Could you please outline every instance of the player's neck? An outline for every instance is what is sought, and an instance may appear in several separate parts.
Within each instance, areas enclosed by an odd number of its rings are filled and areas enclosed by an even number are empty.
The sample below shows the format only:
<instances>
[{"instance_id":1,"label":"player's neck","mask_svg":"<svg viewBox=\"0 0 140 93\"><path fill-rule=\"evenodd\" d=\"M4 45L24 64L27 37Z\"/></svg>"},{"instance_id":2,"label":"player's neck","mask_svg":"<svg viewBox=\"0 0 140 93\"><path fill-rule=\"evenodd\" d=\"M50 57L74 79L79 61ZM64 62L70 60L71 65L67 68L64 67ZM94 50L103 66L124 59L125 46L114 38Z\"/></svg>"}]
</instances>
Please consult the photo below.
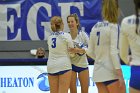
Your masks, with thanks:
<instances>
[{"instance_id":1,"label":"player's neck","mask_svg":"<svg viewBox=\"0 0 140 93\"><path fill-rule=\"evenodd\" d=\"M78 29L71 31L70 32L72 39L75 39L76 38L78 33Z\"/></svg>"}]
</instances>

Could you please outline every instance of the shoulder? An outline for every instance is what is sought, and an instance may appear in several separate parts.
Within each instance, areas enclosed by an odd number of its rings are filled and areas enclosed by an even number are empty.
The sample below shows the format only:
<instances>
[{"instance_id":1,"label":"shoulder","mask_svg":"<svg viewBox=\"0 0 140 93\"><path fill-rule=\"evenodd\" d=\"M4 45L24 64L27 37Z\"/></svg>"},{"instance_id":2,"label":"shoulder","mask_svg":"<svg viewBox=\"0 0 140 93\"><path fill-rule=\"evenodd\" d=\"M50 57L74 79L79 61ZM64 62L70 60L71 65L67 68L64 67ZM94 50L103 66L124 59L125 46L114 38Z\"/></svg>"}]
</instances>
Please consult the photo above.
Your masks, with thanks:
<instances>
[{"instance_id":1,"label":"shoulder","mask_svg":"<svg viewBox=\"0 0 140 93\"><path fill-rule=\"evenodd\" d=\"M52 34L48 36L48 40L50 40L53 36L53 34Z\"/></svg>"},{"instance_id":2,"label":"shoulder","mask_svg":"<svg viewBox=\"0 0 140 93\"><path fill-rule=\"evenodd\" d=\"M92 29L97 29L107 27L109 26L109 22L105 20L101 21L100 21L95 24Z\"/></svg>"},{"instance_id":3,"label":"shoulder","mask_svg":"<svg viewBox=\"0 0 140 93\"><path fill-rule=\"evenodd\" d=\"M71 36L70 33L66 32L63 32L63 35L67 36Z\"/></svg>"},{"instance_id":4,"label":"shoulder","mask_svg":"<svg viewBox=\"0 0 140 93\"><path fill-rule=\"evenodd\" d=\"M109 25L110 27L110 23L108 21L104 20L99 22L98 22L93 26L91 31L95 31L100 29L104 29L108 28Z\"/></svg>"},{"instance_id":5,"label":"shoulder","mask_svg":"<svg viewBox=\"0 0 140 93\"><path fill-rule=\"evenodd\" d=\"M115 23L110 23L109 26L110 24L109 29L110 33L114 34L115 33L119 33L120 29L119 24Z\"/></svg>"},{"instance_id":6,"label":"shoulder","mask_svg":"<svg viewBox=\"0 0 140 93\"><path fill-rule=\"evenodd\" d=\"M101 26L103 23L103 21L99 21L91 28L97 28L101 27Z\"/></svg>"},{"instance_id":7,"label":"shoulder","mask_svg":"<svg viewBox=\"0 0 140 93\"><path fill-rule=\"evenodd\" d=\"M116 23L109 23L109 26L112 28L118 28L119 25Z\"/></svg>"},{"instance_id":8,"label":"shoulder","mask_svg":"<svg viewBox=\"0 0 140 93\"><path fill-rule=\"evenodd\" d=\"M95 32L95 30L99 28L102 23L103 22L98 22L94 25L93 26L91 29L91 32L89 33Z\"/></svg>"},{"instance_id":9,"label":"shoulder","mask_svg":"<svg viewBox=\"0 0 140 93\"><path fill-rule=\"evenodd\" d=\"M66 32L63 32L61 35L61 37L66 39L70 39L71 37L70 33Z\"/></svg>"},{"instance_id":10,"label":"shoulder","mask_svg":"<svg viewBox=\"0 0 140 93\"><path fill-rule=\"evenodd\" d=\"M134 22L134 19L137 17L135 15L132 15L128 16L124 18L123 19L121 24L128 24Z\"/></svg>"},{"instance_id":11,"label":"shoulder","mask_svg":"<svg viewBox=\"0 0 140 93\"><path fill-rule=\"evenodd\" d=\"M89 34L84 30L80 30L78 34L78 36L79 34L82 40L82 42L87 42L89 39Z\"/></svg>"},{"instance_id":12,"label":"shoulder","mask_svg":"<svg viewBox=\"0 0 140 93\"><path fill-rule=\"evenodd\" d=\"M88 36L88 33L84 30L80 30L79 33L80 34Z\"/></svg>"},{"instance_id":13,"label":"shoulder","mask_svg":"<svg viewBox=\"0 0 140 93\"><path fill-rule=\"evenodd\" d=\"M121 32L127 32L131 30L135 27L136 23L136 16L134 15L130 15L132 16L128 16L123 19L121 23Z\"/></svg>"}]
</instances>

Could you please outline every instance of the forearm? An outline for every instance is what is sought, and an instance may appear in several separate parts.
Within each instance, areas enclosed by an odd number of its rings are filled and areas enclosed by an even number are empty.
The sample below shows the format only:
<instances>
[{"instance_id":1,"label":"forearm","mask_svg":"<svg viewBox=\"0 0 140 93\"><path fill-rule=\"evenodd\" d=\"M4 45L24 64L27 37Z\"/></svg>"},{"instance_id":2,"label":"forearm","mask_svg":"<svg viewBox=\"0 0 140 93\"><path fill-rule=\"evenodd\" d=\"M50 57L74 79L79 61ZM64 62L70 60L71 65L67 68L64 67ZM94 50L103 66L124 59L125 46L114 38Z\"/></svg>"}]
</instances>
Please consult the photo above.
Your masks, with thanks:
<instances>
[{"instance_id":1,"label":"forearm","mask_svg":"<svg viewBox=\"0 0 140 93\"><path fill-rule=\"evenodd\" d=\"M79 48L70 48L67 50L71 53L78 53L82 54L86 52L85 49Z\"/></svg>"},{"instance_id":2,"label":"forearm","mask_svg":"<svg viewBox=\"0 0 140 93\"><path fill-rule=\"evenodd\" d=\"M120 56L122 60L126 65L127 63L128 65L129 61L127 58L129 53L129 45L127 37L127 35L124 35L126 34L122 32L120 35L119 47L120 51Z\"/></svg>"},{"instance_id":3,"label":"forearm","mask_svg":"<svg viewBox=\"0 0 140 93\"><path fill-rule=\"evenodd\" d=\"M123 79L123 76L122 69L116 69L117 74L119 79Z\"/></svg>"},{"instance_id":4,"label":"forearm","mask_svg":"<svg viewBox=\"0 0 140 93\"><path fill-rule=\"evenodd\" d=\"M80 48L76 48L76 52L77 50L76 54L77 53L83 54L86 53L85 49Z\"/></svg>"},{"instance_id":5,"label":"forearm","mask_svg":"<svg viewBox=\"0 0 140 93\"><path fill-rule=\"evenodd\" d=\"M120 69L121 67L120 59L117 53L111 53L111 58L115 69Z\"/></svg>"}]
</instances>

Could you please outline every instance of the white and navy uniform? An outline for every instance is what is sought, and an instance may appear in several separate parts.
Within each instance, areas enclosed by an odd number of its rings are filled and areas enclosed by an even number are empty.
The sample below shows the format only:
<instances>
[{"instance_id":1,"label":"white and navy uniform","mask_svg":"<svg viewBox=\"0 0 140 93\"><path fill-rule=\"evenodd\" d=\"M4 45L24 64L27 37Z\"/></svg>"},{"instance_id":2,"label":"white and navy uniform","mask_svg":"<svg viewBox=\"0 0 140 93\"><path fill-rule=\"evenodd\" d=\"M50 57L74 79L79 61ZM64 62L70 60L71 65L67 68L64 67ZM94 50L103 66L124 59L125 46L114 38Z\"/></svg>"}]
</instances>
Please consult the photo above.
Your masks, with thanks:
<instances>
[{"instance_id":1,"label":"white and navy uniform","mask_svg":"<svg viewBox=\"0 0 140 93\"><path fill-rule=\"evenodd\" d=\"M118 78L117 74L116 69L120 69L120 59L118 55L118 44L119 28L117 24L113 24L108 22L109 21L102 21L104 22L100 22L96 23L92 29L91 34L90 32L90 37L87 52L86 50L87 55L88 55L95 60L94 66L93 77L94 82L101 82L113 80L118 79Z\"/></svg>"},{"instance_id":2,"label":"white and navy uniform","mask_svg":"<svg viewBox=\"0 0 140 93\"><path fill-rule=\"evenodd\" d=\"M68 52L68 48L72 48L74 47L71 36L70 34L60 31L58 32L51 33L53 34L49 36L48 41L49 55L47 65L47 69L48 73L54 74L52 73L58 73L58 72L72 69L71 64L70 56Z\"/></svg>"},{"instance_id":3,"label":"white and navy uniform","mask_svg":"<svg viewBox=\"0 0 140 93\"><path fill-rule=\"evenodd\" d=\"M76 38L74 40L73 38L74 45L75 47L79 46L84 49L86 50L88 45L88 42L89 38L86 32L84 31L79 31ZM73 65L79 67L83 68L87 68L88 66L88 62L86 54L81 55L81 56L77 54L76 53L75 57L73 57L71 58L72 62Z\"/></svg>"},{"instance_id":4,"label":"white and navy uniform","mask_svg":"<svg viewBox=\"0 0 140 93\"><path fill-rule=\"evenodd\" d=\"M132 59L131 65L139 65L140 67L140 35L137 35L135 29L136 31L136 26L135 21L136 23L135 19L136 21L136 16L134 15L127 17L123 19L121 26L121 30L120 43L120 55L125 63L128 63L128 59L127 57L129 53L128 52L129 46L130 46L132 57L133 61ZM139 28L138 31L140 30Z\"/></svg>"},{"instance_id":5,"label":"white and navy uniform","mask_svg":"<svg viewBox=\"0 0 140 93\"><path fill-rule=\"evenodd\" d=\"M131 50L131 57L132 57L132 59L130 63L131 66L131 78L130 78L130 86L136 89L139 89L140 90L140 23L139 23L139 25L138 25L138 29L137 29L139 32L138 34L136 34L136 16L135 15L131 15L131 16L126 17L123 20L121 26L120 44L119 45L120 47L119 48L120 48L120 55L123 61L127 64L129 63L128 55L129 55L129 51L128 51L130 47L130 50ZM139 17L139 22L140 22L140 17Z\"/></svg>"}]
</instances>

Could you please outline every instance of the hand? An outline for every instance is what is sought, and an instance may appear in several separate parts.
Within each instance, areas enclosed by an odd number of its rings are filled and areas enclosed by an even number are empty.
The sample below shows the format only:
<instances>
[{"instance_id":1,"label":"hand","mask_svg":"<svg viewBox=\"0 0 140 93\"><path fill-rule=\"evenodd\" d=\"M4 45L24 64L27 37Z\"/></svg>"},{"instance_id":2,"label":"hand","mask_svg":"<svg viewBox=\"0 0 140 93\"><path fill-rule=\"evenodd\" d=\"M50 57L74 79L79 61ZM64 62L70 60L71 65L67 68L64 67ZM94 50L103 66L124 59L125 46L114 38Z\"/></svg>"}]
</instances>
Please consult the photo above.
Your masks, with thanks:
<instances>
[{"instance_id":1,"label":"hand","mask_svg":"<svg viewBox=\"0 0 140 93\"><path fill-rule=\"evenodd\" d=\"M78 52L78 48L70 48L69 47L68 52L73 53L77 53Z\"/></svg>"},{"instance_id":2,"label":"hand","mask_svg":"<svg viewBox=\"0 0 140 93\"><path fill-rule=\"evenodd\" d=\"M75 57L75 53L70 53L69 51L69 54L71 58L74 57Z\"/></svg>"}]
</instances>

